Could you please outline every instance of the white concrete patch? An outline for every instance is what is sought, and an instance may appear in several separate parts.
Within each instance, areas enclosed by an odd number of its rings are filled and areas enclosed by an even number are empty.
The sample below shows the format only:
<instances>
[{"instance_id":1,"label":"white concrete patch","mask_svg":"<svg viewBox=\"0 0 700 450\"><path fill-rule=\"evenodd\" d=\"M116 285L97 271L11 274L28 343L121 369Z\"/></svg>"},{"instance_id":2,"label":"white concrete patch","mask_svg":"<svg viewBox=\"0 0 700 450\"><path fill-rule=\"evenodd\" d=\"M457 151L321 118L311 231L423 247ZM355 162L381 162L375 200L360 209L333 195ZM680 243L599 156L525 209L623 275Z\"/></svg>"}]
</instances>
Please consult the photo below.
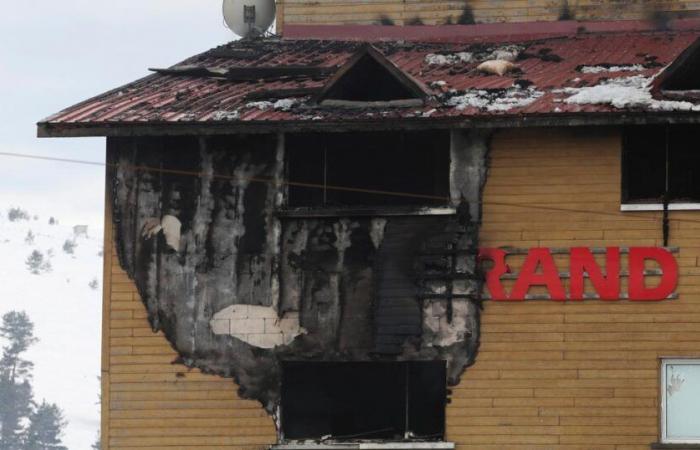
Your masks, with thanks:
<instances>
[{"instance_id":1,"label":"white concrete patch","mask_svg":"<svg viewBox=\"0 0 700 450\"><path fill-rule=\"evenodd\" d=\"M441 300L425 301L423 308L423 319L424 339L429 335L433 337L430 341L425 343L429 345L438 346L442 347L465 341L472 332L466 320L470 315L470 308L473 307L468 300L458 299L452 299L452 320L448 322L447 311L447 300Z\"/></svg>"},{"instance_id":2,"label":"white concrete patch","mask_svg":"<svg viewBox=\"0 0 700 450\"><path fill-rule=\"evenodd\" d=\"M296 337L307 332L299 325L299 312L288 312L280 319L274 307L270 307L255 305L244 305L240 304L230 306L216 313L210 322L213 333L217 335L229 335L260 348L273 348L277 346L290 344Z\"/></svg>"}]
</instances>

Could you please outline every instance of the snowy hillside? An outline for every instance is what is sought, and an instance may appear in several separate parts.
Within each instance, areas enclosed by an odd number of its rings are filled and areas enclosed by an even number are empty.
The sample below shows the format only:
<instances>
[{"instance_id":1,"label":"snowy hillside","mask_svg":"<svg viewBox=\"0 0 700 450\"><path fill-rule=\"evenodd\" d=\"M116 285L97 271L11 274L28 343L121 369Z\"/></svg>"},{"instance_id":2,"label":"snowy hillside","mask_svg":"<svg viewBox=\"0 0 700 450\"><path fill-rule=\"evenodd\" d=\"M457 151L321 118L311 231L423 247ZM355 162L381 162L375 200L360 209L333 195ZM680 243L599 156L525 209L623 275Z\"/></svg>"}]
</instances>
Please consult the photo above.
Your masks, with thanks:
<instances>
[{"instance_id":1,"label":"snowy hillside","mask_svg":"<svg viewBox=\"0 0 700 450\"><path fill-rule=\"evenodd\" d=\"M59 214L55 215L54 224L50 224L50 216L38 215L28 209L29 218L11 221L7 214L10 207L20 205L0 205L0 316L10 310L26 311L35 325L34 334L40 341L31 348L25 357L35 363L34 382L35 401L39 402L43 399L56 404L63 410L68 423L62 442L71 450L88 450L95 440L99 424L99 388L102 273L102 230L87 229L87 235L75 235L73 227L80 224L63 222ZM25 262L35 250L42 255L38 263L33 274Z\"/></svg>"}]
</instances>

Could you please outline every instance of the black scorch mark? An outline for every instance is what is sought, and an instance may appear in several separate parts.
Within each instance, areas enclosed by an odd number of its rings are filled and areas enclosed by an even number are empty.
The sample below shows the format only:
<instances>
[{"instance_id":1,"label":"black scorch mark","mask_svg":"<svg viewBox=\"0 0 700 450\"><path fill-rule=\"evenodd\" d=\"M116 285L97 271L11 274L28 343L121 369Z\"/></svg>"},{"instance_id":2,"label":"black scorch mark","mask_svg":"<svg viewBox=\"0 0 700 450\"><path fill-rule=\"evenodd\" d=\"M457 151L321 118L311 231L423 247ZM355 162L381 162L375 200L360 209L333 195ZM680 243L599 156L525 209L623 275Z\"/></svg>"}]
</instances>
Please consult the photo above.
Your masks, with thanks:
<instances>
[{"instance_id":1,"label":"black scorch mark","mask_svg":"<svg viewBox=\"0 0 700 450\"><path fill-rule=\"evenodd\" d=\"M479 322L482 281L477 262L481 193L486 179L488 134L454 131L451 137L450 195L458 214L387 216L378 207L376 215L360 217L286 218L278 214L284 203L284 137L271 135L241 135L206 137L112 138L109 142L109 159L117 167L112 171L115 232L120 264L134 281L146 307L152 329L162 331L180 357L179 362L206 372L236 379L241 397L259 400L272 415L280 401L281 361L359 361L446 360L449 384L456 384L465 368L474 362L479 344ZM176 249L157 226L166 215L181 222ZM149 224L156 226L147 237L142 233Z\"/></svg>"}]
</instances>

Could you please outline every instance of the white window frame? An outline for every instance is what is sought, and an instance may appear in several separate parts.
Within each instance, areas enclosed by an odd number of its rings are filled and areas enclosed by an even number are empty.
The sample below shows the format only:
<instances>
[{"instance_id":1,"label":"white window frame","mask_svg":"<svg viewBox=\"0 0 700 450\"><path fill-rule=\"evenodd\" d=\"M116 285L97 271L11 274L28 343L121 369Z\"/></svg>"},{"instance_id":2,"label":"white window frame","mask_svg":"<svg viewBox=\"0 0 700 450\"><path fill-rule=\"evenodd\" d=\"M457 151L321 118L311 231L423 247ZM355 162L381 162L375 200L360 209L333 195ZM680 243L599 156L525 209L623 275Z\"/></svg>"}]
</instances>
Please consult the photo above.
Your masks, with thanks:
<instances>
[{"instance_id":1,"label":"white window frame","mask_svg":"<svg viewBox=\"0 0 700 450\"><path fill-rule=\"evenodd\" d=\"M622 203L619 210L623 212L656 211L663 211L663 204L659 203ZM700 203L669 203L668 208L669 211L689 211L700 210Z\"/></svg>"},{"instance_id":2,"label":"white window frame","mask_svg":"<svg viewBox=\"0 0 700 450\"><path fill-rule=\"evenodd\" d=\"M660 440L662 444L700 444L700 437L687 439L681 438L669 438L667 435L667 410L666 406L667 394L666 374L668 365L696 365L700 366L700 358L694 357L677 357L671 358L661 357L660 372L661 391L660 394Z\"/></svg>"}]
</instances>

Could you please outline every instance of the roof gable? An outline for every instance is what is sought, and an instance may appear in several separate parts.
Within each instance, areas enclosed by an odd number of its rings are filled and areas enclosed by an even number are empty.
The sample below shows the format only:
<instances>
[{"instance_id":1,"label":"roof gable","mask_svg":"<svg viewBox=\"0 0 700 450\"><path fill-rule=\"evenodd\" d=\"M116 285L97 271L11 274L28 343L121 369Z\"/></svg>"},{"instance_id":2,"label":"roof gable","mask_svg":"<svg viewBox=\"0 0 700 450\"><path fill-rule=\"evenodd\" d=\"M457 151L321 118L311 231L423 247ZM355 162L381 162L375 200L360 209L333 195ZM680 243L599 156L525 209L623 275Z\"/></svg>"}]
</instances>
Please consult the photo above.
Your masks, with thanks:
<instances>
[{"instance_id":1,"label":"roof gable","mask_svg":"<svg viewBox=\"0 0 700 450\"><path fill-rule=\"evenodd\" d=\"M403 105L422 105L427 94L418 83L391 62L379 51L371 45L366 45L354 54L327 82L316 99L321 104L344 106L366 106L374 104L378 106Z\"/></svg>"}]
</instances>

